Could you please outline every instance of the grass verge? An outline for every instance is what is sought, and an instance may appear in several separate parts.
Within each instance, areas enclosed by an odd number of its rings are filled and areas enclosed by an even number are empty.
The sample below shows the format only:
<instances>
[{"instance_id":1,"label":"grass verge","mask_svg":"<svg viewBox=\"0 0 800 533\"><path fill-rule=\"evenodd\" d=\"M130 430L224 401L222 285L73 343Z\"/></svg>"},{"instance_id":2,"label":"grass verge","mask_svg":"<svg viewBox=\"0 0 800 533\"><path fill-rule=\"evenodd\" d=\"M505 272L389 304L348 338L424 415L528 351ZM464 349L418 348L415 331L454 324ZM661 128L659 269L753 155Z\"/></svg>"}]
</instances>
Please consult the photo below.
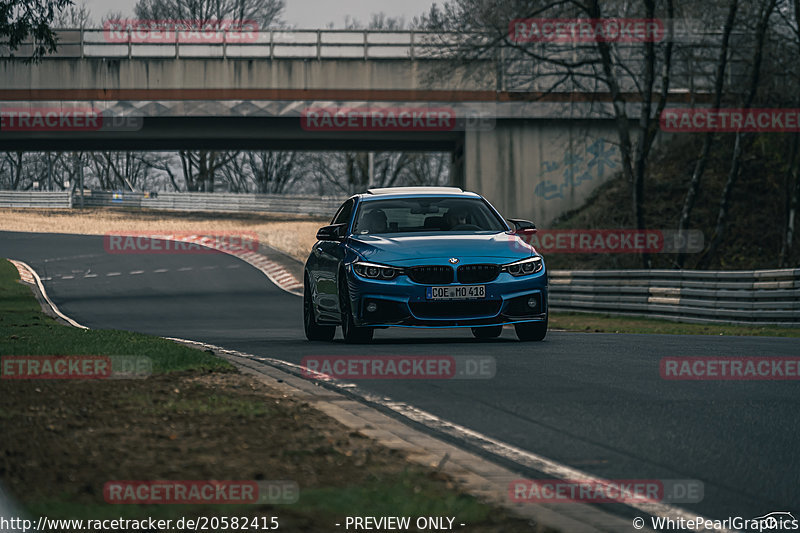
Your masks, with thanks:
<instances>
[{"instance_id":1,"label":"grass verge","mask_svg":"<svg viewBox=\"0 0 800 533\"><path fill-rule=\"evenodd\" d=\"M56 519L178 519L182 517L278 517L281 530L318 532L342 530L333 525L347 516L452 516L470 532L545 530L485 504L464 493L442 474L410 464L401 453L378 446L373 441L349 430L302 401L288 397L249 376L239 374L231 365L209 354L151 336L115 331L80 330L62 325L42 313L29 288L17 282L16 268L0 259L0 355L138 355L152 358L155 372L147 379L113 380L0 380L0 480L29 516ZM288 505L107 505L102 490L106 482L118 480L293 480L300 486L299 502Z\"/></svg>"},{"instance_id":2,"label":"grass verge","mask_svg":"<svg viewBox=\"0 0 800 533\"><path fill-rule=\"evenodd\" d=\"M549 318L549 328L580 332L646 334L746 336L796 337L800 337L800 328L783 328L775 326L752 326L720 324L695 324L681 323L658 319L617 316L601 314L552 312Z\"/></svg>"}]
</instances>

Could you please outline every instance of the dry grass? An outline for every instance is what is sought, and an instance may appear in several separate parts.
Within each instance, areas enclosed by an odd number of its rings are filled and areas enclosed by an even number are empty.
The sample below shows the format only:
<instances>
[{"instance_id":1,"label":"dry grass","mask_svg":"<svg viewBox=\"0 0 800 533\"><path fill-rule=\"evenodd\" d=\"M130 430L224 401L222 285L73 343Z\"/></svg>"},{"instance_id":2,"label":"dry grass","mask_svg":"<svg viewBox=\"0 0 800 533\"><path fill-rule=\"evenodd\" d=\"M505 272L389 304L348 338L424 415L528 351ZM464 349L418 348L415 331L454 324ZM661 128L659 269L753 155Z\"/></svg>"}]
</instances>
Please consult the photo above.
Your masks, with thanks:
<instances>
[{"instance_id":1,"label":"dry grass","mask_svg":"<svg viewBox=\"0 0 800 533\"><path fill-rule=\"evenodd\" d=\"M316 241L315 235L318 228L328 222L324 219L295 215L273 214L256 214L186 213L114 208L90 208L85 210L71 209L0 209L0 230L25 232L100 235L110 232L140 232L144 231L157 233L168 232L255 232L262 243L284 252L303 262Z\"/></svg>"}]
</instances>

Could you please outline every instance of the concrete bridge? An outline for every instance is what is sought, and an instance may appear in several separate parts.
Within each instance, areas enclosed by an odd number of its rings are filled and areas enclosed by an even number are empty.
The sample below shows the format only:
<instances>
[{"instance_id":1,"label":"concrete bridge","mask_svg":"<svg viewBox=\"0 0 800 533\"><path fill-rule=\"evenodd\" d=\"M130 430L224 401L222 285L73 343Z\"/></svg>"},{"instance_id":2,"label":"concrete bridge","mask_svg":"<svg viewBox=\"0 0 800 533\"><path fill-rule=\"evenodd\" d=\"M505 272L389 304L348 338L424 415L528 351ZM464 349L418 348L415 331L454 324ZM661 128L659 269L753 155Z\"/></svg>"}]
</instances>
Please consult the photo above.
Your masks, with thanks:
<instances>
[{"instance_id":1,"label":"concrete bridge","mask_svg":"<svg viewBox=\"0 0 800 533\"><path fill-rule=\"evenodd\" d=\"M139 39L133 32L110 36L107 30L61 30L59 52L33 65L18 59L31 52L23 47L13 55L0 46L0 150L153 150L176 149L389 150L450 151L454 184L483 194L505 213L547 224L563 212L579 207L598 186L620 169L620 158L606 94L532 92L530 80L515 79L498 61L487 61L469 67L452 67L442 54L448 37L422 32L281 31L258 32L248 40L223 38L215 42ZM421 124L384 122L403 113L428 116L446 113L450 120L437 128ZM47 115L83 114L98 119L79 127L69 121L46 121ZM342 120L323 127L308 121L308 112L328 112ZM371 117L371 127L360 127L342 121L354 117Z\"/></svg>"}]
</instances>

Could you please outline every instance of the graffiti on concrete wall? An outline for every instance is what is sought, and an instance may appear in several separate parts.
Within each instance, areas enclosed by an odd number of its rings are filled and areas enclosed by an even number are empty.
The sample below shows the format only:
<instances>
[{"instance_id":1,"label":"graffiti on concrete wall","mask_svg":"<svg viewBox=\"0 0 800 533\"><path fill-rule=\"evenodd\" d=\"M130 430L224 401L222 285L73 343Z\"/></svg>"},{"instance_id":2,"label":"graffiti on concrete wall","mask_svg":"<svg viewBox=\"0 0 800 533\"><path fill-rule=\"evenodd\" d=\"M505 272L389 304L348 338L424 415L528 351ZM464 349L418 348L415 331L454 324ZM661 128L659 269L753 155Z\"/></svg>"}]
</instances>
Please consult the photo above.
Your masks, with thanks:
<instances>
[{"instance_id":1,"label":"graffiti on concrete wall","mask_svg":"<svg viewBox=\"0 0 800 533\"><path fill-rule=\"evenodd\" d=\"M588 181L601 181L608 177L619 166L618 151L617 147L604 139L598 139L586 146L584 154L571 150L566 150L561 158L542 161L539 177L540 181L534 189L534 194L548 200L565 197L565 191L575 188Z\"/></svg>"}]
</instances>

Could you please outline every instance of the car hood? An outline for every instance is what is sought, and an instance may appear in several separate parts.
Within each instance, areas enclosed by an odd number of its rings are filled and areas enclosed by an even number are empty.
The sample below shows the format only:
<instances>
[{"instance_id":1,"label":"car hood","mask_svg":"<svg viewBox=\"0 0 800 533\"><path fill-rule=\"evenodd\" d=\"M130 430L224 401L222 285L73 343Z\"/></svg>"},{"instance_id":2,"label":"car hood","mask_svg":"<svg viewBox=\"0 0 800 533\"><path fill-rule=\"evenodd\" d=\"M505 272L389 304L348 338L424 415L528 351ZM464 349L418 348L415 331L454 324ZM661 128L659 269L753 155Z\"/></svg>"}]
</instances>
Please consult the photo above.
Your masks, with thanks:
<instances>
[{"instance_id":1,"label":"car hood","mask_svg":"<svg viewBox=\"0 0 800 533\"><path fill-rule=\"evenodd\" d=\"M503 263L525 258L535 254L535 250L521 239L513 234L504 232L490 234L456 233L445 235L438 233L427 233L375 235L353 235L348 240L349 247L365 261L401 266L420 264L446 264L452 258L458 258L460 264L487 262L492 263Z\"/></svg>"}]
</instances>

